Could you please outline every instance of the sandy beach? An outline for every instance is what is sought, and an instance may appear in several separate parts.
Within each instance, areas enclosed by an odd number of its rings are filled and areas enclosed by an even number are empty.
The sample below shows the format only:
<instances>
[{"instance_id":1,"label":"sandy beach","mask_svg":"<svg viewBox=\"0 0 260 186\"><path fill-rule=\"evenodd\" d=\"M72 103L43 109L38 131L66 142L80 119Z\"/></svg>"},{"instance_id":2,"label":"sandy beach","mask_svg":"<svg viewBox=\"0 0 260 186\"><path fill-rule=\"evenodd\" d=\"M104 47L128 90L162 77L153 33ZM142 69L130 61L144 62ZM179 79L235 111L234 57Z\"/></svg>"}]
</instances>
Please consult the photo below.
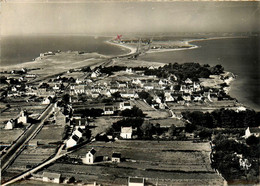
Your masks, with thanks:
<instances>
[{"instance_id":1,"label":"sandy beach","mask_svg":"<svg viewBox=\"0 0 260 186\"><path fill-rule=\"evenodd\" d=\"M131 47L131 46L120 43L115 43L110 40L106 41L106 43L116 46L122 47L127 49L131 51L127 54L132 54L136 52L136 48L135 47ZM125 53L124 55L126 55Z\"/></svg>"}]
</instances>

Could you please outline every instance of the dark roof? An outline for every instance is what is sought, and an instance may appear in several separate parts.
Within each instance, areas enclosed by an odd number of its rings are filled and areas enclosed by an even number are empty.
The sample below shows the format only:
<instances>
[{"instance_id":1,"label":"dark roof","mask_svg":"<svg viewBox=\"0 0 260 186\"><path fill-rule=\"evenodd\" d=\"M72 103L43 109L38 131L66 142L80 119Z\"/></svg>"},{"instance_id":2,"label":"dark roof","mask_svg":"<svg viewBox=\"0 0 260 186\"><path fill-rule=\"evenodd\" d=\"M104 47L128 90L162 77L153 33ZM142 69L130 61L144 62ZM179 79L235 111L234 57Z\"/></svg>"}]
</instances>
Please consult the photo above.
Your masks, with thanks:
<instances>
[{"instance_id":1,"label":"dark roof","mask_svg":"<svg viewBox=\"0 0 260 186\"><path fill-rule=\"evenodd\" d=\"M92 148L89 152L93 155L96 153L96 150Z\"/></svg>"},{"instance_id":2,"label":"dark roof","mask_svg":"<svg viewBox=\"0 0 260 186\"><path fill-rule=\"evenodd\" d=\"M256 127L250 127L249 129L251 133L260 133L260 128Z\"/></svg>"},{"instance_id":3,"label":"dark roof","mask_svg":"<svg viewBox=\"0 0 260 186\"><path fill-rule=\"evenodd\" d=\"M84 132L82 128L81 130L80 126L77 130L82 133Z\"/></svg>"},{"instance_id":4,"label":"dark roof","mask_svg":"<svg viewBox=\"0 0 260 186\"><path fill-rule=\"evenodd\" d=\"M76 135L73 135L72 138L73 140L78 141L79 139L80 138Z\"/></svg>"},{"instance_id":5,"label":"dark roof","mask_svg":"<svg viewBox=\"0 0 260 186\"><path fill-rule=\"evenodd\" d=\"M112 157L117 158L121 158L121 153L114 152L112 155Z\"/></svg>"},{"instance_id":6,"label":"dark roof","mask_svg":"<svg viewBox=\"0 0 260 186\"><path fill-rule=\"evenodd\" d=\"M124 106L131 106L129 102L124 102Z\"/></svg>"},{"instance_id":7,"label":"dark roof","mask_svg":"<svg viewBox=\"0 0 260 186\"><path fill-rule=\"evenodd\" d=\"M142 178L129 178L129 183L144 183L144 179Z\"/></svg>"},{"instance_id":8,"label":"dark roof","mask_svg":"<svg viewBox=\"0 0 260 186\"><path fill-rule=\"evenodd\" d=\"M114 107L112 106L106 106L105 109L105 111L113 111L114 109Z\"/></svg>"}]
</instances>

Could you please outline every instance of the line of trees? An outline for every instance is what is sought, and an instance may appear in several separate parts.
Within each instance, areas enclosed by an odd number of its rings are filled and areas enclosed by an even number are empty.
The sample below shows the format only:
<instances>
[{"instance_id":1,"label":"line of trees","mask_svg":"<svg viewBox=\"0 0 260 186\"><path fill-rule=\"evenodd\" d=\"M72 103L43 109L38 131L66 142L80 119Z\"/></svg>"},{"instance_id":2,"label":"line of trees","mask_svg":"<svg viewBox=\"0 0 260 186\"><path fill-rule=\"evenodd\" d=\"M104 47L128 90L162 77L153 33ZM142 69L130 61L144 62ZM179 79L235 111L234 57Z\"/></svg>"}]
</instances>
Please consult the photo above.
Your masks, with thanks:
<instances>
[{"instance_id":1,"label":"line of trees","mask_svg":"<svg viewBox=\"0 0 260 186\"><path fill-rule=\"evenodd\" d=\"M216 110L210 113L208 112L205 113L197 111L193 112L182 112L183 117L191 122L188 126L189 129L195 130L197 125L198 126L209 128L218 128L216 127L225 128L238 128L253 127L257 127L260 125L259 120L260 122L260 112L256 112L253 110L249 110L238 112L232 110L221 108L223 109L217 110Z\"/></svg>"},{"instance_id":2,"label":"line of trees","mask_svg":"<svg viewBox=\"0 0 260 186\"><path fill-rule=\"evenodd\" d=\"M228 138L229 137L221 134L217 134L213 142L215 145L212 160L212 167L219 170L225 179L231 184L254 184L258 182L259 170L258 164L258 160L260 155L260 150L259 138L255 137L251 137L251 139L247 140L247 145ZM250 165L246 168L241 167L239 162L239 158L237 154L243 154L243 159L247 159L247 160Z\"/></svg>"}]
</instances>

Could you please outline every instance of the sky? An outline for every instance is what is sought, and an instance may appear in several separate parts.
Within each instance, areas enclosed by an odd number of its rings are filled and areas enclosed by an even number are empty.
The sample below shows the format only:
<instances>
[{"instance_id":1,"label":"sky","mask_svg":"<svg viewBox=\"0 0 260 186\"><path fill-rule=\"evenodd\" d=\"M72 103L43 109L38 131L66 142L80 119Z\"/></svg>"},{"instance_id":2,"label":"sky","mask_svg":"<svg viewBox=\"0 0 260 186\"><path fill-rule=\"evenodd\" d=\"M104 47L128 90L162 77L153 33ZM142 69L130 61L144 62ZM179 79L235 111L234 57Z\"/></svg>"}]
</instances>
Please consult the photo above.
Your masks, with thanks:
<instances>
[{"instance_id":1,"label":"sky","mask_svg":"<svg viewBox=\"0 0 260 186\"><path fill-rule=\"evenodd\" d=\"M12 0L1 3L1 35L8 35L33 34L70 34L107 33L158 32L241 32L260 31L260 6L259 2L132 2L104 1L100 2L84 1L80 0L76 1L58 1L52 0L51 3L41 0L36 1L30 0L19 1L17 0Z\"/></svg>"}]
</instances>

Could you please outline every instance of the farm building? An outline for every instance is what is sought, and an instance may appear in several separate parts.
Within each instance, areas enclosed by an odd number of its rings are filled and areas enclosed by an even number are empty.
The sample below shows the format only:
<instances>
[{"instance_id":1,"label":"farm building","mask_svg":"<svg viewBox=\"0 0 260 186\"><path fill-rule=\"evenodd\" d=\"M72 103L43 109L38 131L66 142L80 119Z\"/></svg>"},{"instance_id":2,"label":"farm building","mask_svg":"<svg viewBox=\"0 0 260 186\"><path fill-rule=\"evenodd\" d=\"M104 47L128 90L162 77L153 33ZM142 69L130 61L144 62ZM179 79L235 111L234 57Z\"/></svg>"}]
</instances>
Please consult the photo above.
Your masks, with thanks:
<instances>
[{"instance_id":1,"label":"farm building","mask_svg":"<svg viewBox=\"0 0 260 186\"><path fill-rule=\"evenodd\" d=\"M121 157L121 153L113 152L112 157L112 162L119 163L120 163Z\"/></svg>"},{"instance_id":2,"label":"farm building","mask_svg":"<svg viewBox=\"0 0 260 186\"><path fill-rule=\"evenodd\" d=\"M6 123L5 128L7 130L12 130L15 126L15 121L12 119L10 120Z\"/></svg>"},{"instance_id":3,"label":"farm building","mask_svg":"<svg viewBox=\"0 0 260 186\"><path fill-rule=\"evenodd\" d=\"M75 135L79 137L80 139L82 137L84 132L82 128L80 128L80 127L76 129L73 133L73 135Z\"/></svg>"},{"instance_id":4,"label":"farm building","mask_svg":"<svg viewBox=\"0 0 260 186\"><path fill-rule=\"evenodd\" d=\"M47 182L60 183L61 178L61 174L56 173L44 172L43 173L43 178L42 178L44 182Z\"/></svg>"},{"instance_id":5,"label":"farm building","mask_svg":"<svg viewBox=\"0 0 260 186\"><path fill-rule=\"evenodd\" d=\"M128 182L128 186L144 186L145 185L144 182L144 178L135 178L129 177Z\"/></svg>"},{"instance_id":6,"label":"farm building","mask_svg":"<svg viewBox=\"0 0 260 186\"><path fill-rule=\"evenodd\" d=\"M131 139L132 137L133 130L132 127L121 127L121 131L120 136L124 139Z\"/></svg>"},{"instance_id":7,"label":"farm building","mask_svg":"<svg viewBox=\"0 0 260 186\"><path fill-rule=\"evenodd\" d=\"M78 136L74 134L75 135L72 135L68 141L66 143L66 147L69 148L73 147L73 146L77 145L78 141L79 143L80 138Z\"/></svg>"},{"instance_id":8,"label":"farm building","mask_svg":"<svg viewBox=\"0 0 260 186\"><path fill-rule=\"evenodd\" d=\"M28 117L28 115L26 111L21 111L19 116L17 120L17 123L23 123L23 124L27 123Z\"/></svg>"},{"instance_id":9,"label":"farm building","mask_svg":"<svg viewBox=\"0 0 260 186\"><path fill-rule=\"evenodd\" d=\"M93 164L95 160L96 156L96 151L93 147L86 155L86 163L89 164Z\"/></svg>"},{"instance_id":10,"label":"farm building","mask_svg":"<svg viewBox=\"0 0 260 186\"><path fill-rule=\"evenodd\" d=\"M105 106L104 111L104 115L113 115L114 113L114 107L112 106Z\"/></svg>"},{"instance_id":11,"label":"farm building","mask_svg":"<svg viewBox=\"0 0 260 186\"><path fill-rule=\"evenodd\" d=\"M132 109L132 107L130 103L131 102L122 102L121 104L120 102L119 108L120 110L131 109Z\"/></svg>"}]
</instances>

